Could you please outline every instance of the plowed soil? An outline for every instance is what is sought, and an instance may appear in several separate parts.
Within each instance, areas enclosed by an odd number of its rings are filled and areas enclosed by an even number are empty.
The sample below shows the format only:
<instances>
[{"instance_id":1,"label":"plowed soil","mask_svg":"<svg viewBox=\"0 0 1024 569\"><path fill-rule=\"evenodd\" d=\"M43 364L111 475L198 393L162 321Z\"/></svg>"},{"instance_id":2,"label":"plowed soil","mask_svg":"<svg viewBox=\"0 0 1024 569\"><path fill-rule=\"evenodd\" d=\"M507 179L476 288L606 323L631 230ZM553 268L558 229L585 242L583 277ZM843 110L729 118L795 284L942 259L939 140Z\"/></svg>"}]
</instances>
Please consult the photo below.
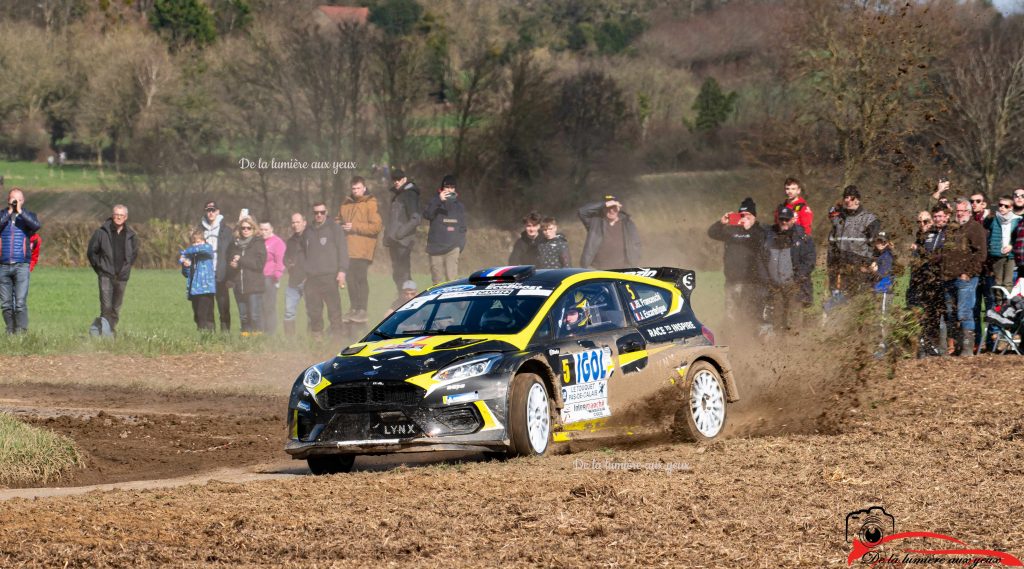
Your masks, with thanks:
<instances>
[{"instance_id":1,"label":"plowed soil","mask_svg":"<svg viewBox=\"0 0 1024 569\"><path fill-rule=\"evenodd\" d=\"M288 384L301 367L252 360L199 361L208 377L236 377L241 369L289 368L283 379L257 378L258 390L235 389L231 398L203 391L195 378L182 393L169 387L179 377L174 362L159 361L168 389L99 386L99 380L71 389L32 381L0 385L0 406L76 439L93 462L67 484L173 477L232 467L230 472L202 485L94 492L75 496L31 499L15 498L0 502L0 566L406 566L534 566L841 567L847 563L846 513L879 504L895 517L896 531L930 531L950 535L977 549L1003 550L1024 559L1024 413L1024 361L1013 356L899 362L894 368L870 367L848 379L762 363L769 370L748 383L744 401L733 409L733 435L709 445L676 444L657 437L632 444L570 448L570 454L499 462L425 459L416 464L360 458L353 474L318 477L306 476L299 462L281 464L282 418ZM294 474L267 481L237 475L242 471Z\"/></svg>"}]
</instances>

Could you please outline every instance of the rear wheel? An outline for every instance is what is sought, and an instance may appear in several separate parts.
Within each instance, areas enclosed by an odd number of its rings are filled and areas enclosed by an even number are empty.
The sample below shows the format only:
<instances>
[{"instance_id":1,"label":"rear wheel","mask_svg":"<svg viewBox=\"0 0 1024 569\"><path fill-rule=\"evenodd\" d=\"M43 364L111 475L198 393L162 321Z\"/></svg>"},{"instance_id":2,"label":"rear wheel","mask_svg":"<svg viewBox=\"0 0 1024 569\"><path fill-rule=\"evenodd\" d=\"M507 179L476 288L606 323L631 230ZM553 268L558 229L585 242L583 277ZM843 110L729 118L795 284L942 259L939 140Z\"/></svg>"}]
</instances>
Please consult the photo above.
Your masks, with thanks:
<instances>
[{"instance_id":1,"label":"rear wheel","mask_svg":"<svg viewBox=\"0 0 1024 569\"><path fill-rule=\"evenodd\" d=\"M313 475L324 475L350 472L354 466L355 455L315 455L307 458L307 463Z\"/></svg>"},{"instance_id":2,"label":"rear wheel","mask_svg":"<svg viewBox=\"0 0 1024 569\"><path fill-rule=\"evenodd\" d=\"M677 439L693 442L710 441L718 437L725 425L726 417L726 393L720 373L713 365L705 361L700 361L691 366L683 386L685 400L684 405L676 414L672 430Z\"/></svg>"},{"instance_id":3,"label":"rear wheel","mask_svg":"<svg viewBox=\"0 0 1024 569\"><path fill-rule=\"evenodd\" d=\"M533 456L544 455L552 439L551 422L550 399L544 382L538 375L530 373L517 374L510 385L508 416L510 443L509 456Z\"/></svg>"}]
</instances>

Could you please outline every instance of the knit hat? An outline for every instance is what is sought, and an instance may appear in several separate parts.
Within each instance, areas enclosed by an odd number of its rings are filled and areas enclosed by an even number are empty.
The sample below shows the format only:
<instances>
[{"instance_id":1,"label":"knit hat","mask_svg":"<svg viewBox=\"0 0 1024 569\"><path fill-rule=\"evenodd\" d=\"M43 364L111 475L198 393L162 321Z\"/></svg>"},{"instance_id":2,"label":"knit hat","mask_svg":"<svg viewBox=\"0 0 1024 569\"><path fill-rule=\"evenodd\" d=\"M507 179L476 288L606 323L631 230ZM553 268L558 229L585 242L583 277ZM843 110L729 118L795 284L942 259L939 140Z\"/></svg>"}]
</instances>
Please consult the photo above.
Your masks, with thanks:
<instances>
[{"instance_id":1,"label":"knit hat","mask_svg":"<svg viewBox=\"0 0 1024 569\"><path fill-rule=\"evenodd\" d=\"M739 213L748 213L756 217L756 205L752 198L746 197L742 202L738 210Z\"/></svg>"},{"instance_id":2,"label":"knit hat","mask_svg":"<svg viewBox=\"0 0 1024 569\"><path fill-rule=\"evenodd\" d=\"M456 179L454 175L449 174L449 175L444 176L443 181L442 179L441 187L456 187Z\"/></svg>"},{"instance_id":3,"label":"knit hat","mask_svg":"<svg viewBox=\"0 0 1024 569\"><path fill-rule=\"evenodd\" d=\"M854 197L861 200L861 195L857 187L853 185L850 185L845 188L843 193L843 197Z\"/></svg>"},{"instance_id":4,"label":"knit hat","mask_svg":"<svg viewBox=\"0 0 1024 569\"><path fill-rule=\"evenodd\" d=\"M400 168L396 168L392 170L391 175L393 181L396 181L406 177L406 175L403 170L399 169Z\"/></svg>"}]
</instances>

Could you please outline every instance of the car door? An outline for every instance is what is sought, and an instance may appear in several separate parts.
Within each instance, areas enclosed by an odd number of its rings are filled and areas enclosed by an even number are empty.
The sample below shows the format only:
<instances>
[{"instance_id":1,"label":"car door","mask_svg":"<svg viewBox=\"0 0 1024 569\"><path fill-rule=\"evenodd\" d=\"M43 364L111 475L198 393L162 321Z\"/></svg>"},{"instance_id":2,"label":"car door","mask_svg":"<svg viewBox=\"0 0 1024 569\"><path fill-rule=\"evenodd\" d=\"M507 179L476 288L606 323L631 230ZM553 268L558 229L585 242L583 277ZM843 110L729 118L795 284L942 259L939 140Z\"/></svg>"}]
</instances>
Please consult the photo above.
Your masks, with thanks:
<instances>
[{"instance_id":1,"label":"car door","mask_svg":"<svg viewBox=\"0 0 1024 569\"><path fill-rule=\"evenodd\" d=\"M614 384L622 377L617 364L620 339L624 332L626 321L620 298L612 281L582 283L571 288L556 302L552 311L553 339L549 353L558 359L557 371L563 404L561 418L564 425L604 419L612 415L614 410L609 404L609 396Z\"/></svg>"}]
</instances>

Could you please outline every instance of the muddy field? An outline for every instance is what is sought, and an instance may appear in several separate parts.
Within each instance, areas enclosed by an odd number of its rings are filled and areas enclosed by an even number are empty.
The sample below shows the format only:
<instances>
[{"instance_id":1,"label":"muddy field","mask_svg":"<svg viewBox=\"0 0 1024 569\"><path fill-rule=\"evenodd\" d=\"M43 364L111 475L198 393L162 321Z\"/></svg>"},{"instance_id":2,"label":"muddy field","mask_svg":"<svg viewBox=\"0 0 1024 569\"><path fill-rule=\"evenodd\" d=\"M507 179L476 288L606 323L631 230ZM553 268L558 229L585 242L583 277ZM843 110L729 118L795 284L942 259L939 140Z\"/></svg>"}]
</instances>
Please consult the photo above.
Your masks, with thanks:
<instances>
[{"instance_id":1,"label":"muddy field","mask_svg":"<svg viewBox=\"0 0 1024 569\"><path fill-rule=\"evenodd\" d=\"M32 363L75 372L80 385L67 387L25 376L6 376L0 386L0 408L76 439L90 465L61 486L116 483L121 489L0 489L0 566L111 566L282 565L305 566L425 565L784 567L845 566L850 548L845 535L846 513L879 504L895 517L896 531L931 531L953 536L973 548L1003 550L1024 559L1024 497L1024 362L1016 358L983 357L973 360L901 361L890 375L884 367L862 373L859 381L828 389L830 377L795 377L783 366L748 386L743 404L735 408L733 436L708 446L675 444L658 437L625 444L570 448L568 455L490 463L475 456L359 460L354 474L315 478L281 452L285 392L303 357L262 360L257 356L195 356L155 360L79 356ZM145 364L146 377L111 379L110 371Z\"/></svg>"}]
</instances>

